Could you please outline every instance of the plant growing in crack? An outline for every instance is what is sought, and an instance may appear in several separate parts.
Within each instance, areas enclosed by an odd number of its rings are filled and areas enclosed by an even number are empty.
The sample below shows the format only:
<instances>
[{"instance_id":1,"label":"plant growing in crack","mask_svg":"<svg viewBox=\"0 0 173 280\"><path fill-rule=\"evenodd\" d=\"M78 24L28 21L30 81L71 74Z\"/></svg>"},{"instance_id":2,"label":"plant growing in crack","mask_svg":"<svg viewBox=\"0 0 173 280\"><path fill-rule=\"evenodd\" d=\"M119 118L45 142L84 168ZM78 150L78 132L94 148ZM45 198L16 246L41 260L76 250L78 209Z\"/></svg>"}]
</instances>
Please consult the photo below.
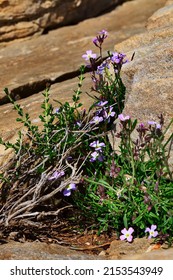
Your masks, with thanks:
<instances>
[{"instance_id":1,"label":"plant growing in crack","mask_svg":"<svg viewBox=\"0 0 173 280\"><path fill-rule=\"evenodd\" d=\"M147 124L137 122L130 117L122 114L124 106L126 89L121 78L121 71L123 64L128 63L125 54L108 51L107 56L103 57L103 45L108 36L108 32L102 29L93 40L94 45L99 49L99 57L89 49L82 57L86 60L87 65L81 67L77 90L75 90L72 99L73 103L60 103L57 99L58 108L54 108L50 102L50 86L48 85L43 94L44 100L41 106L43 111L39 117L42 123L42 128L33 124L28 113L25 113L19 104L11 98L9 91L5 89L6 94L19 116L16 120L22 123L26 129L25 133L19 132L19 136L15 143L5 142L1 137L0 142L7 149L12 148L15 154L8 164L8 168L2 167L0 176L1 184L0 215L0 225L8 226L12 223L28 221L34 223L38 221L46 221L51 218L52 222L57 222L57 217L61 211L74 205L94 222L99 232L114 229L118 234L123 233L120 238L131 242L134 236L144 237L147 231L150 237L163 236L172 241L173 219L173 182L172 173L169 163L170 152L173 139L173 134L165 141L165 136L173 121L164 129L164 116L160 114L158 123L149 120ZM86 94L94 100L88 110L82 108L81 97L85 69L90 69L92 85L92 92ZM116 148L111 145L109 139L110 134L112 135ZM119 126L114 124L115 119L119 121ZM136 132L136 138L132 135Z\"/></svg>"}]
</instances>

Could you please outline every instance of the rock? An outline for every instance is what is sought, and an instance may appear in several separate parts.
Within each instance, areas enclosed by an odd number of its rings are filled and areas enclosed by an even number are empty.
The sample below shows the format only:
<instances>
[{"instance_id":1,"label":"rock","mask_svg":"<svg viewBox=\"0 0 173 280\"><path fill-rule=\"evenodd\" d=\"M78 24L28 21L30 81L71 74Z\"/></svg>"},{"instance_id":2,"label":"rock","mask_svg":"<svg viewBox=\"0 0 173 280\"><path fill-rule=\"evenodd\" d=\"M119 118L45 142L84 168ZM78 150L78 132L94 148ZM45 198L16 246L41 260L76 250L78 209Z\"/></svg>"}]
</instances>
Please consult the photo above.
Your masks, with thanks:
<instances>
[{"instance_id":1,"label":"rock","mask_svg":"<svg viewBox=\"0 0 173 280\"><path fill-rule=\"evenodd\" d=\"M141 122L145 123L149 120L159 121L157 116L162 113L165 119L165 127L167 126L173 117L173 49L172 51L173 37L172 21L173 15L173 5L171 4L162 8L153 14L149 19L147 25L147 29L144 33L133 36L130 38L115 46L116 50L126 53L129 59L135 50L135 55L134 60L124 66L122 77L127 89L126 104L123 113L126 115L130 115L133 119L137 118ZM166 139L170 136L173 131L173 124L167 132ZM173 165L173 149L171 153L170 164Z\"/></svg>"},{"instance_id":2,"label":"rock","mask_svg":"<svg viewBox=\"0 0 173 280\"><path fill-rule=\"evenodd\" d=\"M49 244L42 242L27 242L23 243L11 241L10 243L0 245L1 250L0 251L0 260L82 260L103 259L103 257L101 256L95 256L72 250L70 248L56 244Z\"/></svg>"},{"instance_id":3,"label":"rock","mask_svg":"<svg viewBox=\"0 0 173 280\"><path fill-rule=\"evenodd\" d=\"M145 238L136 238L133 243L129 243L124 241L116 240L112 241L109 249L103 251L98 255L93 255L70 249L70 247L64 246L57 244L48 244L44 242L35 241L33 242L22 242L9 241L8 243L0 245L0 260L63 260L173 260L173 247L168 249L158 248L158 246L152 244L152 241Z\"/></svg>"},{"instance_id":4,"label":"rock","mask_svg":"<svg viewBox=\"0 0 173 280\"><path fill-rule=\"evenodd\" d=\"M133 242L131 243L119 240L112 241L109 249L107 249L106 254L107 259L113 260L117 259L126 260L173 260L173 247L166 249L163 244L163 246L159 246L159 244L153 244L153 240L144 238L135 238Z\"/></svg>"},{"instance_id":5,"label":"rock","mask_svg":"<svg viewBox=\"0 0 173 280\"><path fill-rule=\"evenodd\" d=\"M149 16L163 4L167 0L161 0L151 1L148 5L148 0L138 0L125 3L109 13L96 18L84 21L74 26L63 27L36 38L31 38L30 40L16 41L12 43L0 45L0 61L1 65L0 74L1 79L0 98L0 104L4 104L8 100L4 100L3 88L8 87L15 95L19 95L19 98L23 98L40 91L44 89L47 80L54 82L63 75L76 70L84 62L81 56L88 49L92 49L97 51L92 42L92 39L99 30L106 29L109 31L109 38L105 42L104 50L113 50L113 46L118 43L134 34L143 32L144 30L145 23ZM72 76L66 75L65 80L69 79ZM141 13L141 5L143 5L143 9Z\"/></svg>"},{"instance_id":6,"label":"rock","mask_svg":"<svg viewBox=\"0 0 173 280\"><path fill-rule=\"evenodd\" d=\"M98 5L98 0L90 0L90 6L87 0L60 1L38 0L40 1L28 0L23 1L15 0L1 0L0 3L1 12L0 13L0 42L4 41L8 41L29 36L36 34L41 34L48 31L49 29L66 25L73 24L90 17L97 16L101 13L107 11L107 9L111 8L123 2L123 0L100 0Z\"/></svg>"},{"instance_id":7,"label":"rock","mask_svg":"<svg viewBox=\"0 0 173 280\"><path fill-rule=\"evenodd\" d=\"M147 2L149 0L137 0L125 3L109 13L96 18L86 20L74 26L63 27L53 31L49 32L49 34L28 40L18 41L4 45L0 45L0 60L1 64L0 73L1 86L0 93L0 104L4 104L0 108L1 117L0 122L0 136L6 140L14 142L16 138L16 133L17 129L21 128L21 124L15 121L17 116L11 104L5 104L8 100L4 95L3 88L7 86L17 100L23 98L19 102L21 106L31 114L31 119L35 121L39 121L38 116L41 111L40 106L43 99L42 95L40 91L44 90L47 81L54 83L51 88L51 93L52 99L57 99L61 101L70 101L74 90L77 85L77 78L72 79L73 75L68 74L75 72L83 62L81 56L86 50L95 48L92 43L92 39L99 30L106 29L109 31L109 37L105 42L105 49L113 50L114 44L124 40L134 34L145 31L145 22L152 13L164 4L166 0L159 0ZM0 144L0 165L8 161L11 156L10 150L4 151L4 147ZM88 77L84 83L85 87L83 92L90 90L91 85ZM88 96L84 94L82 99L86 107L89 100ZM141 5L144 7L141 12Z\"/></svg>"},{"instance_id":8,"label":"rock","mask_svg":"<svg viewBox=\"0 0 173 280\"><path fill-rule=\"evenodd\" d=\"M157 28L164 28L168 26L168 27L172 25L173 23L173 2L172 0L172 5L170 0L166 5L166 6L160 9L153 14L152 17L149 18L147 25L148 30L151 30ZM169 2L170 4L168 4Z\"/></svg>"}]
</instances>

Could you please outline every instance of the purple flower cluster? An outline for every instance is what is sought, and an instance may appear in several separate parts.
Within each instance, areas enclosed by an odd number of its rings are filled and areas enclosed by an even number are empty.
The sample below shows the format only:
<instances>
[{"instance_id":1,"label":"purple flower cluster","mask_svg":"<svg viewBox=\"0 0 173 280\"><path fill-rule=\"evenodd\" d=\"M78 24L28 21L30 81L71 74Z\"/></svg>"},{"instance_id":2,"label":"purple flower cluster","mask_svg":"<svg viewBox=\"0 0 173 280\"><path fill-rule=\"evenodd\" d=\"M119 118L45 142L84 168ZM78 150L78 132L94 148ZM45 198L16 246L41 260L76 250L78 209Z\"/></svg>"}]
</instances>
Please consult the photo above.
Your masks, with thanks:
<instances>
[{"instance_id":1,"label":"purple flower cluster","mask_svg":"<svg viewBox=\"0 0 173 280\"><path fill-rule=\"evenodd\" d=\"M161 125L154 121L148 121L148 124L152 126L153 125L154 125L156 129L161 129Z\"/></svg>"},{"instance_id":2,"label":"purple flower cluster","mask_svg":"<svg viewBox=\"0 0 173 280\"><path fill-rule=\"evenodd\" d=\"M99 140L97 140L95 141L89 144L91 145L88 145L96 150L92 153L91 152L91 156L90 161L93 162L97 160L101 162L105 159L104 158L102 152L102 147L105 147L105 143L101 142L100 144Z\"/></svg>"},{"instance_id":3,"label":"purple flower cluster","mask_svg":"<svg viewBox=\"0 0 173 280\"><path fill-rule=\"evenodd\" d=\"M121 69L122 65L128 62L128 59L125 60L124 57L125 59L126 55L122 53L119 53L115 52L113 53L112 53L111 57L111 61L113 65L114 69L115 74L116 73L119 73Z\"/></svg>"},{"instance_id":4,"label":"purple flower cluster","mask_svg":"<svg viewBox=\"0 0 173 280\"><path fill-rule=\"evenodd\" d=\"M109 124L111 117L114 117L116 113L113 111L113 107L111 106L105 107L105 105L109 102L107 101L101 101L95 104L96 107L99 107L99 110L96 111L96 115L94 116L90 122L90 124L99 124L100 122L107 121Z\"/></svg>"},{"instance_id":5,"label":"purple flower cluster","mask_svg":"<svg viewBox=\"0 0 173 280\"><path fill-rule=\"evenodd\" d=\"M98 36L97 36L93 39L93 43L94 43L96 47L101 48L102 45L104 41L108 36L108 32L105 30L101 30L103 31L98 32Z\"/></svg>"},{"instance_id":6,"label":"purple flower cluster","mask_svg":"<svg viewBox=\"0 0 173 280\"><path fill-rule=\"evenodd\" d=\"M103 74L106 69L110 69L109 60L105 60L102 64L97 67L97 69L96 73L99 75L103 75Z\"/></svg>"},{"instance_id":7,"label":"purple flower cluster","mask_svg":"<svg viewBox=\"0 0 173 280\"><path fill-rule=\"evenodd\" d=\"M122 235L120 236L120 240L125 240L125 238L128 242L132 242L133 238L132 234L134 231L134 230L131 226L128 230L125 228L122 230L121 231ZM149 234L148 240L149 239L153 237L155 238L158 234L158 231L155 231L157 227L156 225L151 225L151 228L147 227L145 230L145 234L147 231Z\"/></svg>"},{"instance_id":8,"label":"purple flower cluster","mask_svg":"<svg viewBox=\"0 0 173 280\"><path fill-rule=\"evenodd\" d=\"M113 54L112 52L111 60L114 65L114 63L117 64L124 64L128 62L128 60L123 61L125 60L123 59L127 56L125 54L121 53L114 52Z\"/></svg>"},{"instance_id":9,"label":"purple flower cluster","mask_svg":"<svg viewBox=\"0 0 173 280\"><path fill-rule=\"evenodd\" d=\"M72 183L70 184L68 184L70 185L66 187L63 191L63 195L65 196L69 196L71 195L71 191L74 190L76 190L76 184ZM56 171L47 179L51 180L55 180L58 179L66 174L65 173L63 170L59 170L61 171Z\"/></svg>"}]
</instances>

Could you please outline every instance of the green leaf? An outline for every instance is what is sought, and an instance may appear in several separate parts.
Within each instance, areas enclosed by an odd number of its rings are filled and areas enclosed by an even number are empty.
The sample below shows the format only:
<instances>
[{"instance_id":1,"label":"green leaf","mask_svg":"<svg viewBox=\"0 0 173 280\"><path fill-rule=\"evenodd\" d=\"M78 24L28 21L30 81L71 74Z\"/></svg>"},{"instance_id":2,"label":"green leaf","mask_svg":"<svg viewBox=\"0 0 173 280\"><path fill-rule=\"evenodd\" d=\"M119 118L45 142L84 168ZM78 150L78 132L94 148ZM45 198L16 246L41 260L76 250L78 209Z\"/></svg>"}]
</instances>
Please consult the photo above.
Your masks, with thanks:
<instances>
[{"instance_id":1,"label":"green leaf","mask_svg":"<svg viewBox=\"0 0 173 280\"><path fill-rule=\"evenodd\" d=\"M127 230L128 226L128 225L126 213L125 213L123 217L123 219L124 225Z\"/></svg>"}]
</instances>

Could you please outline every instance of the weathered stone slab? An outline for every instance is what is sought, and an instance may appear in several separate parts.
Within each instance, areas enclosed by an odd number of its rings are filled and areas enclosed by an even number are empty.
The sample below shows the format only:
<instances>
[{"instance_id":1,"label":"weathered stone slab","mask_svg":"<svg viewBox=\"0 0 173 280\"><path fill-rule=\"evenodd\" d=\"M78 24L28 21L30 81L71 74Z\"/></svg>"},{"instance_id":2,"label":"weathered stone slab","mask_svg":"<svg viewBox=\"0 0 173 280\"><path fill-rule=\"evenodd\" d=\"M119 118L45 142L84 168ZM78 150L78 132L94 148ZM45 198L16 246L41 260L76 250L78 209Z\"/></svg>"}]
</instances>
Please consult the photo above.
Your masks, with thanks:
<instances>
[{"instance_id":1,"label":"weathered stone slab","mask_svg":"<svg viewBox=\"0 0 173 280\"><path fill-rule=\"evenodd\" d=\"M16 95L20 92L21 97L26 97L42 90L46 83L47 78L53 81L63 74L76 70L84 62L81 56L88 48L97 51L92 42L93 38L97 32L103 29L107 29L109 32L109 38L105 42L104 50L113 50L114 45L133 35L134 34L144 32L145 23L149 16L156 10L163 5L166 0L158 0L154 1L142 0L134 0L125 3L109 13L96 18L90 19L73 26L63 27L36 38L31 38L30 40L16 41L0 46L0 62L1 66L0 71L0 104L4 103L3 87L7 87ZM141 5L143 5L143 9L141 9Z\"/></svg>"},{"instance_id":2,"label":"weathered stone slab","mask_svg":"<svg viewBox=\"0 0 173 280\"><path fill-rule=\"evenodd\" d=\"M142 0L128 1L109 13L96 18L86 20L75 26L63 27L57 30L49 32L49 34L28 40L18 41L0 46L0 61L1 65L0 72L0 103L4 104L4 97L3 88L7 87L13 92L16 99L24 98L19 102L31 115L31 120L39 121L38 117L40 113L40 106L43 98L40 92L45 86L47 80L54 81L63 74L74 71L83 63L81 56L88 49L96 50L92 43L92 39L99 30L106 29L109 31L109 36L105 41L105 49L113 50L114 44L120 42L134 34L143 32L145 29L145 23L149 16L166 2L166 0L158 0L154 1ZM1 120L0 118L0 136L3 136L5 140L15 141L17 129L21 128L21 124L16 122L17 113L12 108L12 104L0 105ZM77 85L77 78L52 85L51 92L52 99L57 99L61 101L67 101L71 100L72 94ZM4 149L2 145L0 147L0 165L8 160L9 154L8 149L6 152L6 157L4 157ZM90 79L85 79L85 88L83 92L91 87ZM90 98L84 94L83 101L86 107Z\"/></svg>"},{"instance_id":3,"label":"weathered stone slab","mask_svg":"<svg viewBox=\"0 0 173 280\"><path fill-rule=\"evenodd\" d=\"M117 259L128 260L173 260L173 247L168 248L164 245L154 244L152 239L148 239L144 237L145 238L135 238L133 242L131 243L126 242L119 240L112 241L110 246L107 250L106 252L107 254L107 258L113 260Z\"/></svg>"},{"instance_id":4,"label":"weathered stone slab","mask_svg":"<svg viewBox=\"0 0 173 280\"><path fill-rule=\"evenodd\" d=\"M145 123L149 120L158 121L158 116L162 113L165 119L165 127L167 126L173 117L173 48L172 50L173 42L173 31L172 27L173 9L173 5L168 5L156 12L149 18L146 31L142 34L136 35L115 46L115 49L126 53L129 58L135 50L135 55L134 60L124 66L122 76L127 88L127 92L125 108L123 113L137 119L141 122ZM167 132L167 137L169 137L173 131L173 124ZM173 154L170 159L170 163L173 163Z\"/></svg>"},{"instance_id":5,"label":"weathered stone slab","mask_svg":"<svg viewBox=\"0 0 173 280\"><path fill-rule=\"evenodd\" d=\"M99 259L103 259L103 257L89 255L82 252L80 252L72 250L66 246L61 246L57 244L47 244L43 242L26 242L22 243L18 242L9 242L9 243L1 245L0 246L1 250L0 251L0 260L86 260Z\"/></svg>"},{"instance_id":6,"label":"weathered stone slab","mask_svg":"<svg viewBox=\"0 0 173 280\"><path fill-rule=\"evenodd\" d=\"M62 0L55 1L43 0L36 1L32 0L27 0L23 1L19 0L0 0L0 42L5 41L9 41L15 39L22 38L36 34L41 34L51 28L55 28L66 25L73 24L90 17L96 16L110 8L112 8L126 0L100 0L98 5L98 0L90 0L90 3L86 0L70 0L66 1Z\"/></svg>"}]
</instances>

